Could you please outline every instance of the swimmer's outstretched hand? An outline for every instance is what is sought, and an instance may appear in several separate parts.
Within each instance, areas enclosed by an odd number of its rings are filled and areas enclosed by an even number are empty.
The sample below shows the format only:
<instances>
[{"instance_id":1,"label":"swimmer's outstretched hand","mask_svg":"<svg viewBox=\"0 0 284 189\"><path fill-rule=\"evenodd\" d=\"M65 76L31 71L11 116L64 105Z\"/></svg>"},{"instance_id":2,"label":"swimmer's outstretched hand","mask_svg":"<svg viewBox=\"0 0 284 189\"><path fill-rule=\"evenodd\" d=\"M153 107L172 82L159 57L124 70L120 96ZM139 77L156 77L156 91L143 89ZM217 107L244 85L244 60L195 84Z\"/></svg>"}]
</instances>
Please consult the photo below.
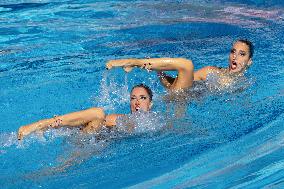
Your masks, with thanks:
<instances>
[{"instance_id":1,"label":"swimmer's outstretched hand","mask_svg":"<svg viewBox=\"0 0 284 189\"><path fill-rule=\"evenodd\" d=\"M137 65L134 64L135 60L133 59L122 59L118 60L111 60L106 63L106 69L112 69L114 67L121 67L123 68L125 72L129 72L133 70L132 69Z\"/></svg>"},{"instance_id":2,"label":"swimmer's outstretched hand","mask_svg":"<svg viewBox=\"0 0 284 189\"><path fill-rule=\"evenodd\" d=\"M17 136L18 140L22 140L24 137L25 136L29 135L32 131L33 133L33 131L30 127L29 125L25 125L27 126L23 126L19 128L18 133L18 138Z\"/></svg>"},{"instance_id":3,"label":"swimmer's outstretched hand","mask_svg":"<svg viewBox=\"0 0 284 189\"><path fill-rule=\"evenodd\" d=\"M32 132L39 131L45 129L49 128L47 127L51 127L55 128L60 126L62 122L62 120L55 117L54 118L41 120L37 122L28 125L22 126L20 127L18 131L18 140L21 140L26 136L32 133Z\"/></svg>"}]
</instances>

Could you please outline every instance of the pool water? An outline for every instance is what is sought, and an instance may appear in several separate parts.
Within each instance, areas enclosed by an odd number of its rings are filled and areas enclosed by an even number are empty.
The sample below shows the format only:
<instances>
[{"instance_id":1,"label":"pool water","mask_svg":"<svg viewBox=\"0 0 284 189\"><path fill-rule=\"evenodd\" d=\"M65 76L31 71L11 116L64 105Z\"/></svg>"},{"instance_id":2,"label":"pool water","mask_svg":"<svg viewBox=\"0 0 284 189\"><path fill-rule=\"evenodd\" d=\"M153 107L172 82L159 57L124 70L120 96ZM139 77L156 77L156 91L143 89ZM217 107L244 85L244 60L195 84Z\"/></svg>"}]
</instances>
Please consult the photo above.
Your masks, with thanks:
<instances>
[{"instance_id":1,"label":"pool water","mask_svg":"<svg viewBox=\"0 0 284 189\"><path fill-rule=\"evenodd\" d=\"M150 1L40 0L1 0L0 5L0 118L0 172L0 180L1 188L248 188L284 188L284 124L283 118L284 102L283 98L284 80L284 3L280 1L199 1ZM239 38L248 38L255 44L255 53L252 66L246 74L246 90L224 90L206 91L206 94L187 102L184 107L186 111L179 118L174 118L174 108L180 102L169 102L165 100L167 93L158 81L155 73L136 69L126 75L122 69L105 70L105 63L112 59L135 57L139 58L152 57L184 57L192 60L196 69L209 65L226 67L228 63L228 54L232 43ZM114 131L91 135L83 135L76 129L64 129L48 130L42 134L32 134L21 141L16 140L16 133L20 126L45 118L93 107L104 107L107 113L129 113L129 91L132 86L141 82L150 86L154 92L154 102L153 115L134 115L133 119L143 120L140 130L131 134ZM163 125L173 125L166 129L161 129Z\"/></svg>"}]
</instances>

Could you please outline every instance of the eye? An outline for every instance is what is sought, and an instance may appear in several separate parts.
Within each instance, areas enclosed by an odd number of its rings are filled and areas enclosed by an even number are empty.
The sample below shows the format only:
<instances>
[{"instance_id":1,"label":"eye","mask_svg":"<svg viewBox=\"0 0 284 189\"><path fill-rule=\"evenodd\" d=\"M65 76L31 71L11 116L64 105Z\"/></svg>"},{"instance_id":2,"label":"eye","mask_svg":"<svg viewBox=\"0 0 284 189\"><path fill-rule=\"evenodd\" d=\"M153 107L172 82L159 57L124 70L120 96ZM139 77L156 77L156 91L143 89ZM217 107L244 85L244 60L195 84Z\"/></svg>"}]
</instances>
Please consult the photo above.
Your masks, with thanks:
<instances>
[{"instance_id":1,"label":"eye","mask_svg":"<svg viewBox=\"0 0 284 189\"><path fill-rule=\"evenodd\" d=\"M141 96L140 99L145 100L148 98L145 96Z\"/></svg>"},{"instance_id":2,"label":"eye","mask_svg":"<svg viewBox=\"0 0 284 189\"><path fill-rule=\"evenodd\" d=\"M231 54L236 52L235 49L231 49L230 54L231 52Z\"/></svg>"},{"instance_id":3,"label":"eye","mask_svg":"<svg viewBox=\"0 0 284 189\"><path fill-rule=\"evenodd\" d=\"M136 97L131 97L130 100L133 101L131 100L136 100Z\"/></svg>"},{"instance_id":4,"label":"eye","mask_svg":"<svg viewBox=\"0 0 284 189\"><path fill-rule=\"evenodd\" d=\"M240 52L241 57L242 56L245 56L247 54L244 52Z\"/></svg>"}]
</instances>

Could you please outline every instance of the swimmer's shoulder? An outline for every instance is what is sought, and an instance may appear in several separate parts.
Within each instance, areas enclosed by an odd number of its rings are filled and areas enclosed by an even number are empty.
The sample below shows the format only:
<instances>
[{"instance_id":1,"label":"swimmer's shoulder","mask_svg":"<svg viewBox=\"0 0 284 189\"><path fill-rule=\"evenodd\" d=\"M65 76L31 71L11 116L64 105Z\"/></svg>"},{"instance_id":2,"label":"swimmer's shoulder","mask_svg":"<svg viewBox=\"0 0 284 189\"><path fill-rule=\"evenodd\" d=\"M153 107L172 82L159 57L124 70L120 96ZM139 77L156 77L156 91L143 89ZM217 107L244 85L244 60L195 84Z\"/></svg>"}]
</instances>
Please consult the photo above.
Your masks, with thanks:
<instances>
[{"instance_id":1,"label":"swimmer's shoulder","mask_svg":"<svg viewBox=\"0 0 284 189\"><path fill-rule=\"evenodd\" d=\"M195 72L194 73L194 80L197 81L202 80L206 80L208 74L213 73L219 73L217 72L221 71L222 68L221 68L214 66L207 66L205 67L204 67L200 69Z\"/></svg>"},{"instance_id":2,"label":"swimmer's shoulder","mask_svg":"<svg viewBox=\"0 0 284 189\"><path fill-rule=\"evenodd\" d=\"M116 122L118 118L125 115L126 114L110 114L106 116L105 119L105 123L104 121L105 126L110 127L116 126Z\"/></svg>"}]
</instances>

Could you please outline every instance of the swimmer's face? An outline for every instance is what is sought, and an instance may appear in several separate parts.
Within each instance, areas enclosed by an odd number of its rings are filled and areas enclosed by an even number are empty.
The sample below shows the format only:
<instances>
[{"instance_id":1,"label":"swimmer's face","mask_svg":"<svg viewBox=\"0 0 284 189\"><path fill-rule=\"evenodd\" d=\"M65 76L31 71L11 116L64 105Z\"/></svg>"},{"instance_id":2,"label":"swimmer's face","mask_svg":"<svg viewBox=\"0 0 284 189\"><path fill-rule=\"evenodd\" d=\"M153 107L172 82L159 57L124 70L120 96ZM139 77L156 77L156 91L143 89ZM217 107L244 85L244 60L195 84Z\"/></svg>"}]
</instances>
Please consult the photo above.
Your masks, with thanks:
<instances>
[{"instance_id":1,"label":"swimmer's face","mask_svg":"<svg viewBox=\"0 0 284 189\"><path fill-rule=\"evenodd\" d=\"M137 87L133 89L130 95L130 105L131 111L132 113L138 111L138 110L149 111L151 109L152 103L149 95L146 90L142 87Z\"/></svg>"},{"instance_id":2,"label":"swimmer's face","mask_svg":"<svg viewBox=\"0 0 284 189\"><path fill-rule=\"evenodd\" d=\"M231 73L235 73L244 71L252 62L251 58L250 57L250 50L248 45L242 42L238 41L233 45L233 46L230 53L229 60L229 70Z\"/></svg>"}]
</instances>

